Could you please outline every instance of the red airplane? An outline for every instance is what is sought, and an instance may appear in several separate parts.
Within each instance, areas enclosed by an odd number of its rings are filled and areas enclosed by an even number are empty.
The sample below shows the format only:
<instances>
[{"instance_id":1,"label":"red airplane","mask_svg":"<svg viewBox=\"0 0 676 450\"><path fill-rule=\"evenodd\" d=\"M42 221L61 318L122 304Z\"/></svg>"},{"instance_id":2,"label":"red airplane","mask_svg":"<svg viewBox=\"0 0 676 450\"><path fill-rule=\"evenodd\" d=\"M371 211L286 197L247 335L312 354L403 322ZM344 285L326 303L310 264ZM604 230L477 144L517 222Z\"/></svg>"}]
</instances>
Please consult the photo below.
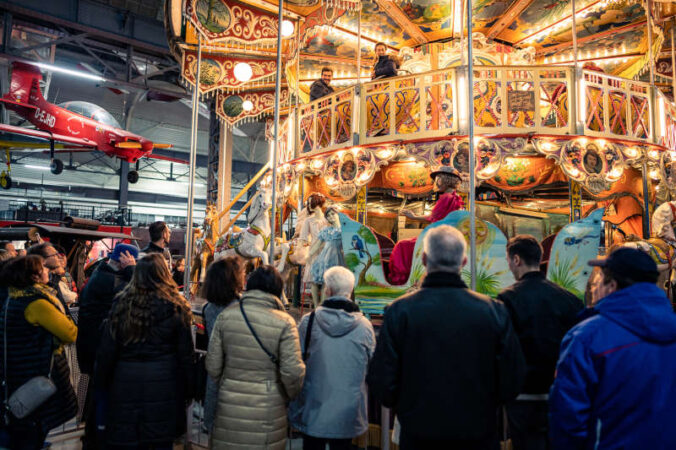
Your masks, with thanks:
<instances>
[{"instance_id":1,"label":"red airplane","mask_svg":"<svg viewBox=\"0 0 676 450\"><path fill-rule=\"evenodd\" d=\"M63 171L63 162L55 157L55 142L60 142L69 146L67 152L99 150L110 156L133 163L144 157L166 160L179 163L186 163L186 161L174 158L151 154L154 148L170 148L172 144L163 144L155 143L141 136L122 129L119 124L107 111L96 105L85 102L74 101L56 105L44 99L40 87L42 76L40 69L36 66L21 62L13 62L10 90L0 101L8 108L33 124L37 129L30 129L0 123L0 132L5 132L49 140L51 162L50 169L55 175ZM8 173L3 171L0 184L5 190L12 186ZM138 172L132 169L128 174L129 182L134 183L138 181Z\"/></svg>"}]
</instances>

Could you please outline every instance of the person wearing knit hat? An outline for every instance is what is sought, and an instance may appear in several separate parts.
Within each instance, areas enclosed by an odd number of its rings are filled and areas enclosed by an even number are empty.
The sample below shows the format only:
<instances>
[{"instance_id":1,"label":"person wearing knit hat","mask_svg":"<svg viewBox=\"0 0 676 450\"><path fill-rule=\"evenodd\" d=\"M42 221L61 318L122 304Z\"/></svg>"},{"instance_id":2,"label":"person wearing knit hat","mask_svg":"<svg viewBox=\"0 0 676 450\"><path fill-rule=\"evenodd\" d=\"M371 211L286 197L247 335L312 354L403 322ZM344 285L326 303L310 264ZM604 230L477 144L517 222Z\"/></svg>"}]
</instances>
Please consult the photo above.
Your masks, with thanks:
<instances>
[{"instance_id":1,"label":"person wearing knit hat","mask_svg":"<svg viewBox=\"0 0 676 450\"><path fill-rule=\"evenodd\" d=\"M82 373L90 375L88 384L83 413L83 420L85 424L85 432L82 438L84 448L96 448L101 447L101 443L97 441L97 422L95 418L96 403L94 398L96 380L94 378L94 365L96 354L101 338L101 325L108 316L116 294L122 291L131 279L134 271L139 252L138 248L130 244L118 243L110 254L108 261L99 265L88 280L79 297L79 310L78 335L76 343L78 363Z\"/></svg>"},{"instance_id":2,"label":"person wearing knit hat","mask_svg":"<svg viewBox=\"0 0 676 450\"><path fill-rule=\"evenodd\" d=\"M137 247L130 244L118 243L114 248L110 255L110 259L114 261L119 262L121 257L123 253L127 252L130 257L131 255L134 259L138 259L139 250Z\"/></svg>"}]
</instances>

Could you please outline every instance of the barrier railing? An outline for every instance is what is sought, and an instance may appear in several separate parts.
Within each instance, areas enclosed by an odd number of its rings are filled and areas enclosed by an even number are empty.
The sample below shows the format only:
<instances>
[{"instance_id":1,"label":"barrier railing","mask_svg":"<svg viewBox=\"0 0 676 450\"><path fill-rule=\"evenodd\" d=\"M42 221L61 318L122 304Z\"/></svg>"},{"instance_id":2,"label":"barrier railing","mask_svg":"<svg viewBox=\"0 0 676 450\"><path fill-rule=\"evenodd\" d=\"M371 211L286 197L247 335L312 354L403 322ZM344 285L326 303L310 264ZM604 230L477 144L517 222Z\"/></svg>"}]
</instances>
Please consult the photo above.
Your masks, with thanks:
<instances>
[{"instance_id":1,"label":"barrier railing","mask_svg":"<svg viewBox=\"0 0 676 450\"><path fill-rule=\"evenodd\" d=\"M497 133L536 132L548 134L573 134L576 126L571 118L571 89L574 85L574 74L572 68L562 67L500 67L485 66L473 69L474 85L474 116L475 130L480 133Z\"/></svg>"},{"instance_id":2,"label":"barrier railing","mask_svg":"<svg viewBox=\"0 0 676 450\"><path fill-rule=\"evenodd\" d=\"M576 71L572 66L475 66L473 70L474 112L470 115L464 98L467 92L466 67L456 67L373 81L361 85L359 89L352 87L299 107L297 142L298 155L387 141L431 138L455 134L466 134L469 116L473 116L476 133L490 134L533 133L564 135L568 134L625 139L661 144L676 150L676 105L644 82L629 80L589 70Z\"/></svg>"},{"instance_id":3,"label":"barrier railing","mask_svg":"<svg viewBox=\"0 0 676 450\"><path fill-rule=\"evenodd\" d=\"M320 149L327 150L349 146L353 144L352 122L354 114L355 96L355 88L353 87L335 93L299 107L299 130L298 134L299 144L299 153L306 153Z\"/></svg>"},{"instance_id":4,"label":"barrier railing","mask_svg":"<svg viewBox=\"0 0 676 450\"><path fill-rule=\"evenodd\" d=\"M653 138L653 131L651 127L651 120L654 108L652 102L650 84L620 78L593 71L584 70L582 76L582 85L580 95L578 99L583 110L584 126L584 134L592 136L636 139L640 141L651 142Z\"/></svg>"},{"instance_id":5,"label":"barrier railing","mask_svg":"<svg viewBox=\"0 0 676 450\"><path fill-rule=\"evenodd\" d=\"M458 122L456 93L456 68L451 68L406 76L373 81L363 85L360 98L360 143L366 144L397 139L409 139L442 136L458 130Z\"/></svg>"}]
</instances>

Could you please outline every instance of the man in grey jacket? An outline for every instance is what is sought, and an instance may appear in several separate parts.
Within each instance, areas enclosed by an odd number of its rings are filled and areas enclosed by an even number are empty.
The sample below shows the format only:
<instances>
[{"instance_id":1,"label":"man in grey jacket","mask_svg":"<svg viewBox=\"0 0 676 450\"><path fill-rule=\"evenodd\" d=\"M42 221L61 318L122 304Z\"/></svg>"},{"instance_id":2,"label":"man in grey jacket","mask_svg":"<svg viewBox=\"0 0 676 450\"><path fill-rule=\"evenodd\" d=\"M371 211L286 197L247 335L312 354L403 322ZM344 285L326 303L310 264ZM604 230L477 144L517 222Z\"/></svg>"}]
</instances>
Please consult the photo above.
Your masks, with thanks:
<instances>
[{"instance_id":1,"label":"man in grey jacket","mask_svg":"<svg viewBox=\"0 0 676 450\"><path fill-rule=\"evenodd\" d=\"M325 300L315 312L304 316L298 326L302 353L306 366L306 378L301 394L289 407L290 423L303 434L303 450L324 449L328 442L330 450L346 450L351 448L351 440L368 430L366 376L368 363L375 349L375 335L371 324L360 311L358 306L350 299L355 281L353 273L344 267L336 266L327 270L324 275Z\"/></svg>"}]
</instances>

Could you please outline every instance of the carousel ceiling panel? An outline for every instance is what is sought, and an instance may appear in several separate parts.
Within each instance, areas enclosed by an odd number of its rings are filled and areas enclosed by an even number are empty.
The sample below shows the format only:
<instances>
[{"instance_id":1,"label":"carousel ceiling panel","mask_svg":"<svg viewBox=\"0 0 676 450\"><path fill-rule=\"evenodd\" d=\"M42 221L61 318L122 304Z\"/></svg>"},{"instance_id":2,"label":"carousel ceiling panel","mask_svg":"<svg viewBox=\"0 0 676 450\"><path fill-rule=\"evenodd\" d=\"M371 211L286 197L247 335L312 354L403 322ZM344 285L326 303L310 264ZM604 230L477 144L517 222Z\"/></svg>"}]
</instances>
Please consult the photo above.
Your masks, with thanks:
<instances>
[{"instance_id":1,"label":"carousel ceiling panel","mask_svg":"<svg viewBox=\"0 0 676 450\"><path fill-rule=\"evenodd\" d=\"M538 0L532 2L510 25L499 34L499 38L511 43L516 43L535 33L539 32L548 25L552 25L571 16L572 9L570 1L562 0ZM578 11L591 5L601 3L597 0L580 0L575 4Z\"/></svg>"},{"instance_id":2,"label":"carousel ceiling panel","mask_svg":"<svg viewBox=\"0 0 676 450\"><path fill-rule=\"evenodd\" d=\"M524 0L504 1L480 0L473 3L473 16L474 30L486 34L490 29L509 9L514 7L518 4L524 2Z\"/></svg>"},{"instance_id":3,"label":"carousel ceiling panel","mask_svg":"<svg viewBox=\"0 0 676 450\"><path fill-rule=\"evenodd\" d=\"M346 32L342 32L336 29L330 30L324 27L317 28L306 35L306 39L301 44L301 50L303 54L320 55L324 57L335 57L356 60L356 50L357 46L356 37Z\"/></svg>"},{"instance_id":4,"label":"carousel ceiling panel","mask_svg":"<svg viewBox=\"0 0 676 450\"><path fill-rule=\"evenodd\" d=\"M577 38L579 42L593 36L603 36L633 25L640 26L645 24L645 12L640 4L617 3L613 6L598 10L594 7L589 8L584 16L578 13L577 22ZM550 47L572 42L572 19L562 23L563 27L554 26L530 37L522 42L523 45L532 45L542 48Z\"/></svg>"},{"instance_id":5,"label":"carousel ceiling panel","mask_svg":"<svg viewBox=\"0 0 676 450\"><path fill-rule=\"evenodd\" d=\"M379 41L384 42L393 47L399 48L405 45L409 45L412 38L397 22L384 11L378 3L374 2L364 2L362 5L361 18L362 24L361 26L362 36L377 42ZM357 35L359 16L357 13L343 15L336 23L337 26ZM365 44L373 47L373 43L361 41Z\"/></svg>"},{"instance_id":6,"label":"carousel ceiling panel","mask_svg":"<svg viewBox=\"0 0 676 450\"><path fill-rule=\"evenodd\" d=\"M447 38L450 36L452 21L452 2L448 1L444 2L439 2L435 0L418 0L412 1L406 0L394 1L411 23L419 27L421 31L427 35L431 34L434 35L444 31Z\"/></svg>"},{"instance_id":7,"label":"carousel ceiling panel","mask_svg":"<svg viewBox=\"0 0 676 450\"><path fill-rule=\"evenodd\" d=\"M597 36L592 39L582 41L578 41L578 52L580 59L586 59L617 55L638 54L648 49L644 41L646 35L644 27L636 27L628 30L602 36ZM567 44L553 48L544 49L542 55L546 57L559 56L558 62L572 60L572 45Z\"/></svg>"}]
</instances>

